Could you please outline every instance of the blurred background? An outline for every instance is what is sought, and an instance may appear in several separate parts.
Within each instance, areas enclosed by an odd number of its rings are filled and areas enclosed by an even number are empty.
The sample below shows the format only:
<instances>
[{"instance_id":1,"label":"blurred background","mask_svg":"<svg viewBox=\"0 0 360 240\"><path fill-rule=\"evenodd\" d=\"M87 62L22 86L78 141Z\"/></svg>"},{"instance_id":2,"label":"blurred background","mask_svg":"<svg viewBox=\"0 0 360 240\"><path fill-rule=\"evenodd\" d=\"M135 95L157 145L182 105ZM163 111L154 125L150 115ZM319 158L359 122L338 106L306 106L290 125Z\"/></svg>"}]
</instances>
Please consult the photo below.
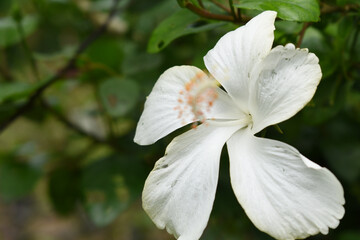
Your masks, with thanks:
<instances>
[{"instance_id":1,"label":"blurred background","mask_svg":"<svg viewBox=\"0 0 360 240\"><path fill-rule=\"evenodd\" d=\"M141 114L146 97L162 72L175 65L194 65L205 70L202 58L215 44L221 36L243 24L262 10L271 9L273 5L258 7L246 7L235 9L238 18L233 20L209 19L184 8L184 1L166 0L0 0L0 240L149 240L174 239L166 231L158 230L141 208L141 193L144 182L156 160L163 156L166 147L173 137L191 128L186 127L149 146L139 146L133 142L136 124ZM303 0L314 7L302 13L289 3L276 22L274 46L291 42L307 48L319 57L324 76L313 100L293 118L261 133L268 138L278 139L295 147L305 156L332 171L342 183L345 190L346 213L338 228L325 236L315 236L308 239L360 240L360 6L359 0L335 0L317 1ZM254 227L236 200L230 185L228 156L225 148L222 155L220 175L216 199L209 223L201 239L214 240L266 240L271 238ZM232 17L228 0L190 1L199 10ZM242 1L229 1L240 7Z\"/></svg>"}]
</instances>

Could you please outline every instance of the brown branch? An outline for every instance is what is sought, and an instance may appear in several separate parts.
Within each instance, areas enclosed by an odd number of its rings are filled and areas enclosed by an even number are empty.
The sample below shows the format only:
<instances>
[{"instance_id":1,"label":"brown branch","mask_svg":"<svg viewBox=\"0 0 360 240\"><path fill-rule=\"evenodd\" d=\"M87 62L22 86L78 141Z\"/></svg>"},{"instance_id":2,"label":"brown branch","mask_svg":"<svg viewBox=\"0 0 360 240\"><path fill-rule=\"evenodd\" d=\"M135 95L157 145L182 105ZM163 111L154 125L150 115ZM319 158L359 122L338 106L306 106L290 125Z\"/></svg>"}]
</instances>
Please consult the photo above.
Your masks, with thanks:
<instances>
[{"instance_id":1,"label":"brown branch","mask_svg":"<svg viewBox=\"0 0 360 240\"><path fill-rule=\"evenodd\" d=\"M205 9L205 7L202 1L203 0L198 0L198 2L201 8Z\"/></svg>"},{"instance_id":2,"label":"brown branch","mask_svg":"<svg viewBox=\"0 0 360 240\"><path fill-rule=\"evenodd\" d=\"M310 24L309 22L305 23L304 24L304 25L299 34L299 39L296 45L297 48L300 48L302 42L307 28L311 25Z\"/></svg>"},{"instance_id":3,"label":"brown branch","mask_svg":"<svg viewBox=\"0 0 360 240\"><path fill-rule=\"evenodd\" d=\"M199 8L191 3L190 2L186 2L185 5L185 7L189 9L189 10L202 17L209 19L225 21L237 23L239 23L237 19L236 20L233 16L227 15L215 14L208 11L204 9Z\"/></svg>"},{"instance_id":4,"label":"brown branch","mask_svg":"<svg viewBox=\"0 0 360 240\"><path fill-rule=\"evenodd\" d=\"M215 0L211 0L211 2L220 8L224 10L228 13L231 14L231 9L230 9L221 3Z\"/></svg>"},{"instance_id":5,"label":"brown branch","mask_svg":"<svg viewBox=\"0 0 360 240\"><path fill-rule=\"evenodd\" d=\"M355 11L359 10L359 5L353 4L349 4L342 6L344 7L334 6L330 5L322 2L321 5L321 14L327 14L337 12L342 12Z\"/></svg>"},{"instance_id":6,"label":"brown branch","mask_svg":"<svg viewBox=\"0 0 360 240\"><path fill-rule=\"evenodd\" d=\"M113 6L105 22L94 32L80 44L75 53L69 60L66 65L62 68L52 77L43 85L36 90L31 96L19 109L0 125L0 133L5 129L19 117L21 116L29 110L30 110L33 105L41 96L44 91L50 86L59 80L64 76L65 76L67 72L75 68L76 66L76 61L79 56L86 50L88 46L92 43L105 32L110 22L117 12L117 7L120 0L114 0Z\"/></svg>"}]
</instances>

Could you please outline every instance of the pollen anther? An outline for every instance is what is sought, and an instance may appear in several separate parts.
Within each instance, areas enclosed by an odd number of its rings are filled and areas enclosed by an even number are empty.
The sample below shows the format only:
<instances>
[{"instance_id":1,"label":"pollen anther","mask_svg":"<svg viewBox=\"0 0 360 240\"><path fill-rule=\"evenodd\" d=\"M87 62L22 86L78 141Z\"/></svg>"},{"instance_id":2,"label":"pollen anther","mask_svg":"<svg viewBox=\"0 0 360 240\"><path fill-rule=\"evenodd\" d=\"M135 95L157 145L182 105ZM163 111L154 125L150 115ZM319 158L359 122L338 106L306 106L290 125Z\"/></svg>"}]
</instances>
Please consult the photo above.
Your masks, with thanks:
<instances>
[{"instance_id":1,"label":"pollen anther","mask_svg":"<svg viewBox=\"0 0 360 240\"><path fill-rule=\"evenodd\" d=\"M203 122L206 120L206 116L211 110L218 96L216 89L218 85L217 81L209 77L203 72L198 72L192 79L184 84L184 88L179 91L179 96L177 100L179 105L173 109L178 111L178 116L181 120L186 122L185 118L186 119ZM192 126L196 127L196 124Z\"/></svg>"}]
</instances>

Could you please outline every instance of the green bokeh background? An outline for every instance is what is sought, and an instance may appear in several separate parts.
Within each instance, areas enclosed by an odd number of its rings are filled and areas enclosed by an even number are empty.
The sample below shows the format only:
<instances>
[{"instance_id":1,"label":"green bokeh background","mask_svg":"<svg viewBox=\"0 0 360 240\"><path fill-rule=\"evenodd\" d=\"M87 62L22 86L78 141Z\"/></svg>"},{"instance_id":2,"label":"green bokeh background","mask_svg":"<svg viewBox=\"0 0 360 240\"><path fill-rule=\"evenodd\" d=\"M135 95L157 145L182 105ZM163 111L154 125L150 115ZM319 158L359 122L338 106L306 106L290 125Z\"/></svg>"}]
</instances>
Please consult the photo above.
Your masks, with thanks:
<instances>
[{"instance_id":1,"label":"green bokeh background","mask_svg":"<svg viewBox=\"0 0 360 240\"><path fill-rule=\"evenodd\" d=\"M75 68L49 87L28 111L15 121L0 134L0 239L9 240L150 240L173 239L166 231L158 230L141 208L141 193L144 181L155 163L164 153L166 147L175 136L189 128L181 129L150 146L139 146L133 142L136 124L141 114L145 100L158 77L168 68L177 65L194 65L204 70L203 57L225 33L236 28L236 24L202 19L179 6L176 0L120 0L119 9L107 31L99 36L77 59ZM277 139L296 147L303 155L332 171L342 183L345 191L346 213L338 228L325 235L314 236L308 239L360 240L360 35L360 3L356 0L329 0L320 2L320 21L311 23L305 32L301 47L305 47L318 56L323 73L323 78L313 99L304 109L291 119L279 124L282 134L274 126L261 133L268 138ZM0 0L0 124L5 121L45 82L67 62L81 42L104 22L113 4L113 0ZM224 148L221 160L221 169L216 199L209 223L201 239L212 240L224 239L263 240L272 239L254 227L236 200L230 185L228 156ZM298 42L304 23L277 19L274 45ZM176 31L155 30L158 25L170 16L174 19ZM203 1L208 9L219 14L224 13L209 1ZM242 13L249 17L256 15L260 10L243 9ZM14 19L20 20L23 30L23 38ZM31 67L31 57L36 63L37 72ZM233 1L240 6L242 1ZM229 1L218 1L226 5ZM29 48L24 47L24 40Z\"/></svg>"}]
</instances>

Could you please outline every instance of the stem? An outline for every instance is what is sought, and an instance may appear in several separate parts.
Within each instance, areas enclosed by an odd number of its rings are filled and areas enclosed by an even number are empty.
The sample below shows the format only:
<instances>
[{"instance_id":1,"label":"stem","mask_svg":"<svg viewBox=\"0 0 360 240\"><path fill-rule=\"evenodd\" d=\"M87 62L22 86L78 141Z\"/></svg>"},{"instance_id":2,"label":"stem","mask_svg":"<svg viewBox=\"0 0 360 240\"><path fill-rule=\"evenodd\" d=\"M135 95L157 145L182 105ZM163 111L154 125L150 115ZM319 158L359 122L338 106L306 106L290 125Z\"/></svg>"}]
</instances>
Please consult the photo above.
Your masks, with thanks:
<instances>
[{"instance_id":1,"label":"stem","mask_svg":"<svg viewBox=\"0 0 360 240\"><path fill-rule=\"evenodd\" d=\"M300 47L304 37L304 35L306 31L306 30L310 25L310 23L304 23L304 25L299 34L299 39L296 45L297 49L298 48Z\"/></svg>"},{"instance_id":2,"label":"stem","mask_svg":"<svg viewBox=\"0 0 360 240\"><path fill-rule=\"evenodd\" d=\"M75 67L77 58L86 50L88 46L92 43L101 35L106 31L107 27L112 19L115 15L117 11L117 7L120 0L115 0L112 8L106 21L94 32L80 44L75 53L72 57L63 68L62 68L43 85L37 89L29 99L13 114L0 125L0 133L19 117L29 110L33 105L36 101L36 100L40 98L43 92L50 86L62 78L67 72Z\"/></svg>"},{"instance_id":3,"label":"stem","mask_svg":"<svg viewBox=\"0 0 360 240\"><path fill-rule=\"evenodd\" d=\"M237 17L233 4L233 0L229 0L229 5L231 10L231 14L232 14L234 19L237 19Z\"/></svg>"},{"instance_id":4,"label":"stem","mask_svg":"<svg viewBox=\"0 0 360 240\"><path fill-rule=\"evenodd\" d=\"M211 2L220 8L224 10L230 14L231 14L231 9L230 9L224 5L220 3L215 0L211 0Z\"/></svg>"},{"instance_id":5,"label":"stem","mask_svg":"<svg viewBox=\"0 0 360 240\"><path fill-rule=\"evenodd\" d=\"M20 36L22 46L23 46L25 53L30 63L32 71L33 71L35 77L38 81L40 80L38 68L37 64L30 48L26 41L26 39L23 27L21 21L16 21L17 30Z\"/></svg>"},{"instance_id":6,"label":"stem","mask_svg":"<svg viewBox=\"0 0 360 240\"><path fill-rule=\"evenodd\" d=\"M231 22L238 22L234 18L233 16L217 14L214 14L204 9L199 8L189 2L186 2L185 7L189 9L191 11L202 17L209 19L219 20Z\"/></svg>"},{"instance_id":7,"label":"stem","mask_svg":"<svg viewBox=\"0 0 360 240\"><path fill-rule=\"evenodd\" d=\"M198 0L198 2L201 8L205 9L205 7L202 1L203 0Z\"/></svg>"}]
</instances>

